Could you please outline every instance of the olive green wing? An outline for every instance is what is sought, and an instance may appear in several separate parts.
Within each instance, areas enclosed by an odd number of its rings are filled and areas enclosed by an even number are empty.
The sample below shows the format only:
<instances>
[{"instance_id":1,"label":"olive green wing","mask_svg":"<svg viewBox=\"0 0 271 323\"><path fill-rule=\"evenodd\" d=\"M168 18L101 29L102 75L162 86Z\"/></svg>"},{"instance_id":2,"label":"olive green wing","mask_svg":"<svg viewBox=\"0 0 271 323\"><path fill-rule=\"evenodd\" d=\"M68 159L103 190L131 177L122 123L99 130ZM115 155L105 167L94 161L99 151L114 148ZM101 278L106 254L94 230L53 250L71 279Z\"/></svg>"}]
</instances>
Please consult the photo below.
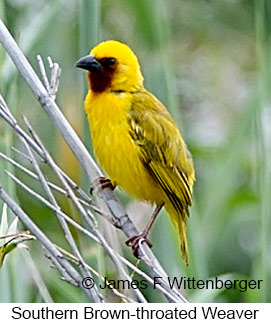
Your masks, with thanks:
<instances>
[{"instance_id":1,"label":"olive green wing","mask_svg":"<svg viewBox=\"0 0 271 323\"><path fill-rule=\"evenodd\" d=\"M192 160L182 139L179 131L166 108L152 95L146 91L134 93L131 108L128 114L128 120L130 128L130 134L133 141L138 147L142 162L152 176L160 186L176 211L182 220L185 220L188 215L188 205L192 205L192 187L194 180L194 170ZM174 222L180 220L176 218Z\"/></svg>"}]
</instances>

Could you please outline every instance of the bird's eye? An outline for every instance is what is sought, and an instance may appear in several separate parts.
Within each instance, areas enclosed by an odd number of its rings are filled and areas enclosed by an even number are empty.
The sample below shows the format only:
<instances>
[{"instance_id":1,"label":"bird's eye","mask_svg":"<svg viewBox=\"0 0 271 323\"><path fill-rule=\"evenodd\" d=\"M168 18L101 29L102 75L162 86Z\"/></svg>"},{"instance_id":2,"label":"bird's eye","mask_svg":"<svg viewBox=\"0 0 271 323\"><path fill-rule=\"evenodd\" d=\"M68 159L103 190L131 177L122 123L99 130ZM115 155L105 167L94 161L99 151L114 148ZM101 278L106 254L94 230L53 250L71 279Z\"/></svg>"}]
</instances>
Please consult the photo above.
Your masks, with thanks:
<instances>
[{"instance_id":1,"label":"bird's eye","mask_svg":"<svg viewBox=\"0 0 271 323\"><path fill-rule=\"evenodd\" d=\"M106 61L106 62L109 66L113 66L116 62L116 59L112 57L113 58L108 58Z\"/></svg>"}]
</instances>

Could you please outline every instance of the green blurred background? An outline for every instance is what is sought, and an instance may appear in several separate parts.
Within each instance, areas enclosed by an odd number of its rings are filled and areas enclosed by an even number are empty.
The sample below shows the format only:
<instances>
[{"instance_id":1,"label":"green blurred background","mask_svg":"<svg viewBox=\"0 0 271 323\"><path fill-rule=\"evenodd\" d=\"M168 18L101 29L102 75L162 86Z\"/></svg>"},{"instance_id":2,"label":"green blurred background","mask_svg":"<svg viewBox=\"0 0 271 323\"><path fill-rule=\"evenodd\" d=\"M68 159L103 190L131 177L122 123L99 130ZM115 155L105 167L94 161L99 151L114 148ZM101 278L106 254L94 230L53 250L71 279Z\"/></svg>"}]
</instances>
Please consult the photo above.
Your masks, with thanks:
<instances>
[{"instance_id":1,"label":"green blurred background","mask_svg":"<svg viewBox=\"0 0 271 323\"><path fill-rule=\"evenodd\" d=\"M90 150L91 144L83 106L83 99L86 93L86 78L82 71L75 68L76 60L89 52L91 48L101 40L114 39L127 43L136 53L141 64L146 88L155 94L169 109L177 122L194 158L197 179L194 194L194 202L188 224L190 255L190 266L186 269L181 260L176 233L165 213L160 216L152 231L153 250L169 275L192 277L204 279L216 276L233 279L264 279L262 289L243 292L237 290L225 291L188 290L184 292L189 300L207 302L271 302L271 290L270 275L271 263L270 242L271 238L270 207L270 109L271 78L270 74L271 44L271 2L263 0L169 0L138 0L134 1L120 0L72 0L68 1L22 0L0 0L0 15L37 72L36 54L40 54L45 59L49 55L60 64L62 71L57 101L65 115ZM47 116L36 101L25 83L0 47L0 89L16 117L26 115L50 152L67 173L87 190L90 184L86 181L77 162ZM0 301L41 301L37 285L30 279L31 267L26 257L16 252L8 256L0 273ZM32 187L39 191L39 186L30 179L0 160L0 182L20 203L28 213L55 242L65 247L63 235L52 213L10 182L3 170L8 168ZM59 280L57 272L51 268L37 242L30 242L30 253L54 300L65 302L83 301L84 297L78 290ZM111 278L116 274L101 250L82 237L76 236L82 251L92 265ZM139 227L143 228L151 211L141 203L130 200L124 193L118 192L120 198ZM19 145L9 128L0 120L0 150L14 157L10 147ZM150 288L144 292L149 301L165 301ZM63 208L76 217L72 209L63 202ZM126 256L134 262L129 250L124 249ZM45 174L51 179L50 171L44 166ZM12 222L12 214L8 214L8 223Z\"/></svg>"}]
</instances>

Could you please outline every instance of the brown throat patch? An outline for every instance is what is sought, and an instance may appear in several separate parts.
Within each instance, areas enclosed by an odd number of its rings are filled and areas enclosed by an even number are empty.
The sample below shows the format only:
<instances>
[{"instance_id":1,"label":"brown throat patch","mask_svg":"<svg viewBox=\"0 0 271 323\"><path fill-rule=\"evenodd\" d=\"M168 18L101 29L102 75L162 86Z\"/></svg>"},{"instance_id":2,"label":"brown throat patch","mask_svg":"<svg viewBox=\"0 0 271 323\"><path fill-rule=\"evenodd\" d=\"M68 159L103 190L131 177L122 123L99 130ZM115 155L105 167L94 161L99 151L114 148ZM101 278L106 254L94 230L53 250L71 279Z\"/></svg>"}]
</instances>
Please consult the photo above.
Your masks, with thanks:
<instances>
[{"instance_id":1,"label":"brown throat patch","mask_svg":"<svg viewBox=\"0 0 271 323\"><path fill-rule=\"evenodd\" d=\"M91 90L95 93L99 93L103 92L109 88L111 87L111 82L113 77L114 71L114 69L109 70L107 69L103 69L99 72L88 72L88 77L89 83Z\"/></svg>"}]
</instances>

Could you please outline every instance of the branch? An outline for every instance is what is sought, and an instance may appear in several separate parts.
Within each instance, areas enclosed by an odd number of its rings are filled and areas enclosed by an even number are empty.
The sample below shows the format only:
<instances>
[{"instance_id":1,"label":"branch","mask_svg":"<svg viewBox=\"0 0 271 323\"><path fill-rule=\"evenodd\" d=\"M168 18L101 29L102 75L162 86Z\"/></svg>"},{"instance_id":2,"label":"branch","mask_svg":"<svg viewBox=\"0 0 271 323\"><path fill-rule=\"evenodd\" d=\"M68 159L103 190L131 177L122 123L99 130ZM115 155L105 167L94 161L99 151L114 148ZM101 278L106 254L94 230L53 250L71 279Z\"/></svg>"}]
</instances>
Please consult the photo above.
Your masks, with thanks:
<instances>
[{"instance_id":1,"label":"branch","mask_svg":"<svg viewBox=\"0 0 271 323\"><path fill-rule=\"evenodd\" d=\"M25 184L12 174L6 170L6 172L10 177L17 184L27 192L33 196L42 203L50 209L56 212L58 210L43 197L31 189ZM153 278L151 278L145 273L126 259L118 254L114 249L109 246L108 247L111 253L113 252L115 256L117 256L119 260L129 267L132 271L138 274L152 285L154 286ZM101 243L97 237L79 224L62 211L60 209L59 213L63 218L78 230L92 240L100 244L101 246ZM172 296L172 294L167 291L159 285L155 287L166 295L172 302L177 302L176 298Z\"/></svg>"},{"instance_id":2,"label":"branch","mask_svg":"<svg viewBox=\"0 0 271 323\"><path fill-rule=\"evenodd\" d=\"M77 286L79 286L87 296L88 298L92 299L97 302L99 302L102 300L100 298L94 291L86 289L82 286L82 278L74 268L63 256L43 232L39 228L28 216L21 208L5 191L0 184L0 197L7 205L12 211L29 229L39 240L43 246L53 257L52 261L57 265L59 269L63 274L64 277L68 276L69 277L76 282Z\"/></svg>"},{"instance_id":3,"label":"branch","mask_svg":"<svg viewBox=\"0 0 271 323\"><path fill-rule=\"evenodd\" d=\"M74 240L70 230L66 222L59 214L60 208L43 174L30 148L24 139L21 139L32 162L33 167L36 173L39 178L44 190L48 197L51 204L53 204L56 209L56 214L62 228L65 234L65 236L74 253L79 260L79 266L81 270L82 277L92 277L89 271L87 268L86 264L81 255ZM102 301L103 299L99 293L96 284L93 288L94 290L92 294L97 296L97 300ZM26 123L26 118L25 121Z\"/></svg>"}]
</instances>

